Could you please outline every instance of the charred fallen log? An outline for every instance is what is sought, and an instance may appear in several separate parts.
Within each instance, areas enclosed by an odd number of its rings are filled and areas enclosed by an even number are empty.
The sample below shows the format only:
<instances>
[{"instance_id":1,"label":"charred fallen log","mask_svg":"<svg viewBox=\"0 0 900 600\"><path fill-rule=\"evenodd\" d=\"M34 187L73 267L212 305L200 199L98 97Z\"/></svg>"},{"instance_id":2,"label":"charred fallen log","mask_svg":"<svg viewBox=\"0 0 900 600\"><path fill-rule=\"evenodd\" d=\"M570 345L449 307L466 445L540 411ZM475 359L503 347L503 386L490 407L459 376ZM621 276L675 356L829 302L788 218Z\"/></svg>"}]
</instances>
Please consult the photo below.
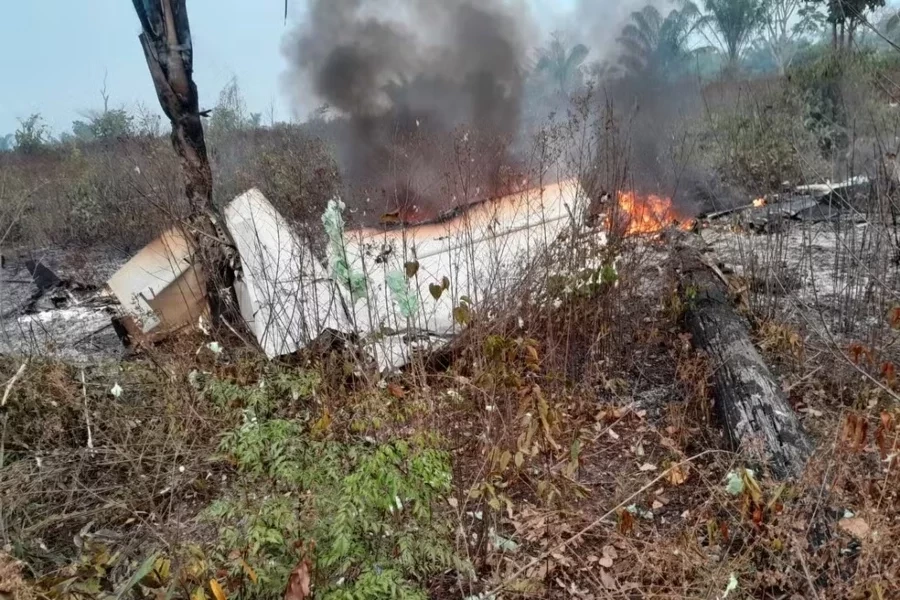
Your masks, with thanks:
<instances>
[{"instance_id":1,"label":"charred fallen log","mask_svg":"<svg viewBox=\"0 0 900 600\"><path fill-rule=\"evenodd\" d=\"M705 259L705 246L699 236L687 234L679 237L672 253L680 289L686 305L684 316L685 327L691 335L694 348L704 351L711 361L716 409L732 449L749 454L768 467L773 476L780 479L796 476L802 471L811 453L812 447L777 380L752 342L747 321L735 311L724 276Z\"/></svg>"}]
</instances>

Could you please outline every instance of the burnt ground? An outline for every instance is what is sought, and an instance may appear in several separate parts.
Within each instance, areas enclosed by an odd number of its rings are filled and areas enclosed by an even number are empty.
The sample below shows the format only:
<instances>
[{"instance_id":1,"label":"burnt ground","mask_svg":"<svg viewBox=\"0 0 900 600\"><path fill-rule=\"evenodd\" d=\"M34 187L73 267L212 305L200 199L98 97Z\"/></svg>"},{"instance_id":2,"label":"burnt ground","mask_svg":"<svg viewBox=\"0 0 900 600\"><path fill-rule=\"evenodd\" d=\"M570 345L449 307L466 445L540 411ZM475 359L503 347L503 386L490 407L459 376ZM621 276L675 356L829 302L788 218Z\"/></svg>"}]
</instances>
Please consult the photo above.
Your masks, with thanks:
<instances>
[{"instance_id":1,"label":"burnt ground","mask_svg":"<svg viewBox=\"0 0 900 600\"><path fill-rule=\"evenodd\" d=\"M115 302L104 290L105 282L129 257L118 251L105 248L70 251L60 248L45 248L31 251L3 250L3 266L0 270L0 354L29 354L46 355L83 363L107 359L116 359L122 356L122 346L111 326Z\"/></svg>"}]
</instances>

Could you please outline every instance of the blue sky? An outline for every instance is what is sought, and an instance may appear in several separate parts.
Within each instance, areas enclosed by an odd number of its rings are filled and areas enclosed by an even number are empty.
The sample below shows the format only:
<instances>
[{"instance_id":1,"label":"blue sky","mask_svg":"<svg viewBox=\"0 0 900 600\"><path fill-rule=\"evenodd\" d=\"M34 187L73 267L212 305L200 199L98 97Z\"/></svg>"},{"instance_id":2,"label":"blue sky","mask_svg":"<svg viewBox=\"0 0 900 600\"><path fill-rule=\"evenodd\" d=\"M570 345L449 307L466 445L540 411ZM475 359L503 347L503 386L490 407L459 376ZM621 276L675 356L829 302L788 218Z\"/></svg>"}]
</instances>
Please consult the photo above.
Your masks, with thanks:
<instances>
[{"instance_id":1,"label":"blue sky","mask_svg":"<svg viewBox=\"0 0 900 600\"><path fill-rule=\"evenodd\" d=\"M41 113L55 135L67 130L82 112L103 106L100 93L105 73L111 106L123 105L133 109L139 101L158 113L158 106L138 41L139 25L130 0L29 0L5 3L0 21L0 55L2 59L3 92L0 96L0 135L14 131L20 119L36 112ZM274 103L277 119L289 118L290 111L279 82L286 66L280 52L281 41L285 31L282 0L189 0L188 5L195 46L195 75L204 108L214 106L219 90L233 77L237 77L250 110L267 114ZM544 24L558 19L575 0L527 0L534 6L536 17ZM289 25L303 18L305 1L293 0Z\"/></svg>"}]
</instances>

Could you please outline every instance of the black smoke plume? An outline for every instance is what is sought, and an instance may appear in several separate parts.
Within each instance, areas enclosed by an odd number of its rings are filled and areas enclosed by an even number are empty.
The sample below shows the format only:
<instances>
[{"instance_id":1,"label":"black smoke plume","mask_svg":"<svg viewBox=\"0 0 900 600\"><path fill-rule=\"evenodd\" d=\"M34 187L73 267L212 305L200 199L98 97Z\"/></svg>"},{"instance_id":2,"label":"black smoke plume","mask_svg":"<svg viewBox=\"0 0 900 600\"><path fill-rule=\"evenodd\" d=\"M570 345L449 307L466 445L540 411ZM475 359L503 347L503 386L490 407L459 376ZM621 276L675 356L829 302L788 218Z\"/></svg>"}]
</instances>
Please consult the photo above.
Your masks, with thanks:
<instances>
[{"instance_id":1,"label":"black smoke plume","mask_svg":"<svg viewBox=\"0 0 900 600\"><path fill-rule=\"evenodd\" d=\"M311 96L326 104L339 118L330 126L345 180L356 192L384 196L387 205L397 207L416 205L427 213L447 208L445 197L454 153L459 157L459 140L465 140L468 164L477 168L479 180L472 190L487 196L498 186L503 168L510 160L506 150L518 132L524 83L524 61L532 45L524 2L507 0L309 0L309 17L285 39L284 52L291 66L286 81L297 104L308 103Z\"/></svg>"}]
</instances>

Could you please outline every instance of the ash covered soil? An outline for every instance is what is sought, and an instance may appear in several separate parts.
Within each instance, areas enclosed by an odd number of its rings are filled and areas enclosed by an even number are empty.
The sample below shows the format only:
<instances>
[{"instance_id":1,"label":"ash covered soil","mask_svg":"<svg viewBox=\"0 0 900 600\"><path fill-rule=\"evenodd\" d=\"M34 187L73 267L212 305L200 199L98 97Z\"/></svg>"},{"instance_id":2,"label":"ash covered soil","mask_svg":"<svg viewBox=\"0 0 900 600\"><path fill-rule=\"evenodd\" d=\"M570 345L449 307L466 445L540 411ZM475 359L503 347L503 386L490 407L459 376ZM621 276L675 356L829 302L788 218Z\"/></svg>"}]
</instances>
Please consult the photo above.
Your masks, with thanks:
<instances>
[{"instance_id":1,"label":"ash covered soil","mask_svg":"<svg viewBox=\"0 0 900 600\"><path fill-rule=\"evenodd\" d=\"M96 248L72 250L51 247L32 251L9 249L3 250L3 265L0 271L0 354L44 355L79 364L122 358L123 348L111 324L111 318L116 315L116 301L105 289L105 281L130 258L124 252L110 248Z\"/></svg>"}]
</instances>

